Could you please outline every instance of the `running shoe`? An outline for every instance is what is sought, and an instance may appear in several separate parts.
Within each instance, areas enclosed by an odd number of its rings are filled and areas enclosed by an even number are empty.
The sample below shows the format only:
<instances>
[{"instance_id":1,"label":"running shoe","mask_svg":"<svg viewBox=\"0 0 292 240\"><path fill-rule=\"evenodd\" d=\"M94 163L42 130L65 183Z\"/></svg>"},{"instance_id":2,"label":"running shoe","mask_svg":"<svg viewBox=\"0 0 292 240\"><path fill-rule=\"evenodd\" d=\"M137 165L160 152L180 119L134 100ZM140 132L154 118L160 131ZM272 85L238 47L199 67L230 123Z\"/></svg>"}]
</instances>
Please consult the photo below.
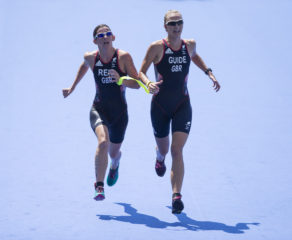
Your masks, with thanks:
<instances>
[{"instance_id":1,"label":"running shoe","mask_svg":"<svg viewBox=\"0 0 292 240\"><path fill-rule=\"evenodd\" d=\"M100 201L105 199L104 188L105 187L100 186L96 186L96 183L94 184L95 188L95 193L94 200L99 201Z\"/></svg>"},{"instance_id":2,"label":"running shoe","mask_svg":"<svg viewBox=\"0 0 292 240\"><path fill-rule=\"evenodd\" d=\"M172 213L175 214L180 214L184 208L184 205L181 199L182 197L183 196L179 193L174 193L172 199Z\"/></svg>"},{"instance_id":3,"label":"running shoe","mask_svg":"<svg viewBox=\"0 0 292 240\"><path fill-rule=\"evenodd\" d=\"M156 160L155 169L158 176L163 177L166 171L166 167L164 162L165 162L165 159L163 159L163 161L160 161Z\"/></svg>"},{"instance_id":4,"label":"running shoe","mask_svg":"<svg viewBox=\"0 0 292 240\"><path fill-rule=\"evenodd\" d=\"M107 178L107 182L108 186L112 186L117 182L119 174L118 172L119 166L115 169L110 168L109 173Z\"/></svg>"}]
</instances>

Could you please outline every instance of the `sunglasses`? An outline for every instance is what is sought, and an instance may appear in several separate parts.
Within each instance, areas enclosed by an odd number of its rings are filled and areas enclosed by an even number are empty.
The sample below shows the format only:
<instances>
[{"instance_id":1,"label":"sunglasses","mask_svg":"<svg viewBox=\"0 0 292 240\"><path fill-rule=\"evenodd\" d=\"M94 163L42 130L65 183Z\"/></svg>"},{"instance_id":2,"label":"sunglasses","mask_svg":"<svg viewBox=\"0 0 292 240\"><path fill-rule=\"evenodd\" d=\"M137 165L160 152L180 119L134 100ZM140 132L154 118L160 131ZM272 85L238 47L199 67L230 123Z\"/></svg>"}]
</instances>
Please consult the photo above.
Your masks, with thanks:
<instances>
[{"instance_id":1,"label":"sunglasses","mask_svg":"<svg viewBox=\"0 0 292 240\"><path fill-rule=\"evenodd\" d=\"M95 39L100 38L104 38L106 35L108 37L113 35L112 32L108 31L110 32L102 33L100 33L95 36Z\"/></svg>"},{"instance_id":2,"label":"sunglasses","mask_svg":"<svg viewBox=\"0 0 292 240\"><path fill-rule=\"evenodd\" d=\"M166 22L166 25L170 26L174 26L178 25L179 26L183 24L183 20L181 18L180 20L172 21L170 21Z\"/></svg>"}]
</instances>

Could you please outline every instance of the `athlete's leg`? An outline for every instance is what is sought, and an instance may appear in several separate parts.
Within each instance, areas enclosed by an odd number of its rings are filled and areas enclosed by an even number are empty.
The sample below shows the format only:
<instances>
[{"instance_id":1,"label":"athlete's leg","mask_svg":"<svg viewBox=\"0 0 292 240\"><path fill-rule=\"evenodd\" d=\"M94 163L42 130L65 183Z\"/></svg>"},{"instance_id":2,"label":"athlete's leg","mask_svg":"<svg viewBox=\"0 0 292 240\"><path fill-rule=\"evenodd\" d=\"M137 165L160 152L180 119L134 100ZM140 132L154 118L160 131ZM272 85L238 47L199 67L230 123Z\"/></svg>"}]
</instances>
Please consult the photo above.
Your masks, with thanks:
<instances>
[{"instance_id":1,"label":"athlete's leg","mask_svg":"<svg viewBox=\"0 0 292 240\"><path fill-rule=\"evenodd\" d=\"M158 155L160 154L160 155L165 157L169 150L169 136L168 136L161 138L155 137L156 142L157 146L157 150L160 151L156 154Z\"/></svg>"},{"instance_id":2,"label":"athlete's leg","mask_svg":"<svg viewBox=\"0 0 292 240\"><path fill-rule=\"evenodd\" d=\"M171 149L172 161L171 180L173 193L180 193L181 191L184 174L183 150L183 148L187 140L190 131L192 119L192 109L189 100L186 100L179 106L172 120L172 138Z\"/></svg>"},{"instance_id":3,"label":"athlete's leg","mask_svg":"<svg viewBox=\"0 0 292 240\"><path fill-rule=\"evenodd\" d=\"M105 125L101 124L102 125L98 125L95 129L95 132L98 139L98 145L96 150L95 159L95 168L96 178L96 182L104 182L105 175L108 163L108 158L109 140L109 136L107 127Z\"/></svg>"},{"instance_id":4,"label":"athlete's leg","mask_svg":"<svg viewBox=\"0 0 292 240\"><path fill-rule=\"evenodd\" d=\"M107 182L108 186L112 186L117 182L119 175L118 171L119 169L119 164L121 156L121 153L120 148L122 143L114 143L110 142L109 149L109 154L111 159L111 163L109 171L107 178Z\"/></svg>"},{"instance_id":5,"label":"athlete's leg","mask_svg":"<svg viewBox=\"0 0 292 240\"><path fill-rule=\"evenodd\" d=\"M115 119L114 123L111 124L109 128L109 136L110 140L109 149L109 153L111 160L111 168L114 169L118 167L120 158L121 157L121 153L120 149L123 141L128 123L128 115L127 110L125 110L119 115L117 119Z\"/></svg>"},{"instance_id":6,"label":"athlete's leg","mask_svg":"<svg viewBox=\"0 0 292 240\"><path fill-rule=\"evenodd\" d=\"M128 121L128 115L126 109L125 111L121 113L114 123L113 122L109 128L110 145L109 146L109 153L111 160L111 164L108 175L107 180L107 182L108 186L112 186L117 182L119 175L118 170L119 172L119 164L121 156L121 152L120 150L122 143L124 139L125 133L127 127Z\"/></svg>"},{"instance_id":7,"label":"athlete's leg","mask_svg":"<svg viewBox=\"0 0 292 240\"><path fill-rule=\"evenodd\" d=\"M118 143L118 144L110 142L109 147L109 153L111 160L111 167L112 169L116 169L118 167L120 158L121 156L121 152L120 150L122 143Z\"/></svg>"},{"instance_id":8,"label":"athlete's leg","mask_svg":"<svg viewBox=\"0 0 292 240\"><path fill-rule=\"evenodd\" d=\"M155 138L157 146L156 147L156 153L155 170L158 176L163 177L166 171L165 161L165 157L169 150L169 136L168 138L170 127L170 118L166 113L161 107L159 104L158 104L153 100L151 104L151 120Z\"/></svg>"},{"instance_id":9,"label":"athlete's leg","mask_svg":"<svg viewBox=\"0 0 292 240\"><path fill-rule=\"evenodd\" d=\"M183 181L184 173L183 151L183 148L187 140L188 136L188 134L183 132L174 132L172 136L171 151L172 158L171 179L172 189L173 193L180 193L181 191Z\"/></svg>"},{"instance_id":10,"label":"athlete's leg","mask_svg":"<svg viewBox=\"0 0 292 240\"><path fill-rule=\"evenodd\" d=\"M159 177L163 177L166 171L165 158L166 154L168 153L169 145L169 136L161 138L155 137L157 145L156 148L156 155L155 170L157 174Z\"/></svg>"}]
</instances>

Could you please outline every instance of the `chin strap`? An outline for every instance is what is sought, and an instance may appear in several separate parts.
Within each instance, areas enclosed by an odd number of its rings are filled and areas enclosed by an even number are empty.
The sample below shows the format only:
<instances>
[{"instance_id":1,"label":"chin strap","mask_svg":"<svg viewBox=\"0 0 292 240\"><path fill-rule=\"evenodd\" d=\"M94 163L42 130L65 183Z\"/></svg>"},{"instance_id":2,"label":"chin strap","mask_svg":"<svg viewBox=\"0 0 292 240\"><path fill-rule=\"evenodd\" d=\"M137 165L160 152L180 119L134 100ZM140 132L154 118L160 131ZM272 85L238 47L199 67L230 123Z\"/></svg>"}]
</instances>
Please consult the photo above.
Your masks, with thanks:
<instances>
[{"instance_id":1,"label":"chin strap","mask_svg":"<svg viewBox=\"0 0 292 240\"><path fill-rule=\"evenodd\" d=\"M130 80L136 81L139 85L140 86L144 89L146 93L149 93L149 91L145 85L139 80L132 78L128 76L122 76L124 77L120 77L117 83L117 85L122 85L122 84L125 79Z\"/></svg>"}]
</instances>

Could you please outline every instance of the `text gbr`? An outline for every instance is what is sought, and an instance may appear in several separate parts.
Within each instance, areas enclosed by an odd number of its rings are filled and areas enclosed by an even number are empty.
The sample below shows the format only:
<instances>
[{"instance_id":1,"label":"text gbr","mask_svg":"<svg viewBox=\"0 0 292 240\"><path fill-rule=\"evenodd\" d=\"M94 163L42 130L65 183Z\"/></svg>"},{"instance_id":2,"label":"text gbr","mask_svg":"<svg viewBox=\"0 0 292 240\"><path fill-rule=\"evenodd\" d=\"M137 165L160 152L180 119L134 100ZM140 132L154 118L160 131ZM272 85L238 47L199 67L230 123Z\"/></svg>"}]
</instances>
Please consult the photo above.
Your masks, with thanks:
<instances>
[{"instance_id":1,"label":"text gbr","mask_svg":"<svg viewBox=\"0 0 292 240\"><path fill-rule=\"evenodd\" d=\"M112 83L114 82L112 78L109 75L109 69L98 69L98 76L102 76L101 81L103 84L107 84Z\"/></svg>"},{"instance_id":2,"label":"text gbr","mask_svg":"<svg viewBox=\"0 0 292 240\"><path fill-rule=\"evenodd\" d=\"M181 72L182 70L182 66L181 64L187 63L186 56L172 57L171 55L168 59L169 64L175 64L171 66L171 71L174 72Z\"/></svg>"}]
</instances>

